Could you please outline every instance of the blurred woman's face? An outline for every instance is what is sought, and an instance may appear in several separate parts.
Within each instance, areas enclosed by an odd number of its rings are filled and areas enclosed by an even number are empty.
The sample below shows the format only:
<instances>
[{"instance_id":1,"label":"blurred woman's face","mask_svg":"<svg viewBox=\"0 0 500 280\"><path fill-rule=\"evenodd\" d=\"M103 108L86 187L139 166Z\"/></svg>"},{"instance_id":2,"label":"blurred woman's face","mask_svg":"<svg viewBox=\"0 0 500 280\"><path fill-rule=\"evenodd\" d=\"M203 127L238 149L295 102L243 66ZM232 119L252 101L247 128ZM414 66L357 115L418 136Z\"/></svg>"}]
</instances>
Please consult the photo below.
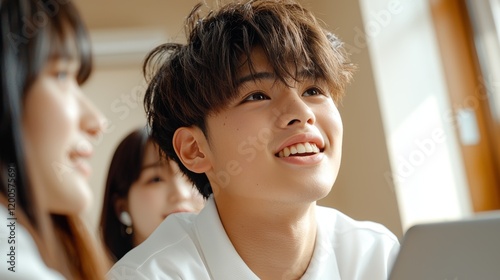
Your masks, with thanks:
<instances>
[{"instance_id":1,"label":"blurred woman's face","mask_svg":"<svg viewBox=\"0 0 500 280\"><path fill-rule=\"evenodd\" d=\"M91 173L89 162L93 150L90 140L102 131L104 120L100 113L83 93L76 79L79 64L78 60L58 58L50 60L29 89L25 96L22 128L24 135L23 140L26 151L26 160L28 175L37 195L40 199L40 206L52 213L59 214L69 214L80 213L88 206L91 199L91 191L88 184L88 179Z\"/></svg>"},{"instance_id":2,"label":"blurred woman's face","mask_svg":"<svg viewBox=\"0 0 500 280\"><path fill-rule=\"evenodd\" d=\"M173 213L182 212L199 212L205 204L203 198L199 193L197 189L189 182L179 169L176 163L173 161L160 160L158 151L158 147L149 141L146 146L145 153L142 164L142 169L138 180L133 183L128 194L128 211L131 216L134 235L134 245L136 246L146 239L167 216Z\"/></svg>"}]
</instances>

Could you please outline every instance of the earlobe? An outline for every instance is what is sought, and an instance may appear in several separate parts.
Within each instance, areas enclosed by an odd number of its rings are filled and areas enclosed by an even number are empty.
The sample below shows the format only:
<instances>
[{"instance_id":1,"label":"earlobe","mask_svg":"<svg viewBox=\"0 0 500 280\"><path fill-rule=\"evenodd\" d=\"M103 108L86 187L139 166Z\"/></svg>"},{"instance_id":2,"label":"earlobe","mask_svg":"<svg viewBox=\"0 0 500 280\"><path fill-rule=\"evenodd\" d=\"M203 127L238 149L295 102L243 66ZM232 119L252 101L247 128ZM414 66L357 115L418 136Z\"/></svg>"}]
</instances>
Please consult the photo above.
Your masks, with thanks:
<instances>
[{"instance_id":1,"label":"earlobe","mask_svg":"<svg viewBox=\"0 0 500 280\"><path fill-rule=\"evenodd\" d=\"M210 169L210 161L206 154L206 152L204 148L206 141L205 137L203 133L199 128L195 127L180 127L174 134L173 139L173 143L174 149L177 155L186 168L193 172L198 173L204 173Z\"/></svg>"}]
</instances>

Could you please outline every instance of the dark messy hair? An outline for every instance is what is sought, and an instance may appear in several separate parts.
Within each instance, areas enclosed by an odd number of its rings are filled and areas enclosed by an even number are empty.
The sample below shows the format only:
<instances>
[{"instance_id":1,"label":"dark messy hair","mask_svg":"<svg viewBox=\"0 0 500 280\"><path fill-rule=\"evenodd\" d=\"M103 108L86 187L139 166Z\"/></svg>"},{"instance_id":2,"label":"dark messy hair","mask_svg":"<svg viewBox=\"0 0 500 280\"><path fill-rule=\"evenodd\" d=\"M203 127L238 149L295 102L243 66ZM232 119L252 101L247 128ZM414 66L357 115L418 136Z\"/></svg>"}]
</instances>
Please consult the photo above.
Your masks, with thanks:
<instances>
[{"instance_id":1,"label":"dark messy hair","mask_svg":"<svg viewBox=\"0 0 500 280\"><path fill-rule=\"evenodd\" d=\"M153 139L158 143L162 151L177 162L181 169L196 186L204 197L208 197L212 192L207 176L190 171L182 163L174 151L172 140L175 131L180 127L198 126L206 135L206 119L208 115L217 113L236 97L238 87L237 80L241 66L247 64L252 72L251 50L257 46L261 47L267 57L277 79L285 83L299 78L298 73L306 71L313 77L326 81L335 102L340 101L346 86L352 77L353 65L347 62L347 57L341 41L334 35L325 30L312 13L301 6L297 2L289 0L251 0L240 3L230 3L215 11L210 11L206 17L201 16L201 4L196 5L188 17L186 23L187 44L167 43L159 46L150 52L145 61L143 68L146 78L150 79L148 88L145 95L144 104Z\"/></svg>"}]
</instances>

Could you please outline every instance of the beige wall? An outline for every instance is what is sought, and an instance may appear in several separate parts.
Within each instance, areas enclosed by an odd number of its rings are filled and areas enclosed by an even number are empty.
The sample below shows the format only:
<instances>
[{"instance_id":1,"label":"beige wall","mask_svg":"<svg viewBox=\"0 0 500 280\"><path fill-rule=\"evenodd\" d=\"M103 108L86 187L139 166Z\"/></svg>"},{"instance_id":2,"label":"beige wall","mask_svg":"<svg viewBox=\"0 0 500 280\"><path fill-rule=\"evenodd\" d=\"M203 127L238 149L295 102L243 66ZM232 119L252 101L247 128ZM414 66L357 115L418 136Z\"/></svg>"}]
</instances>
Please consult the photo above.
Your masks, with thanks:
<instances>
[{"instance_id":1,"label":"beige wall","mask_svg":"<svg viewBox=\"0 0 500 280\"><path fill-rule=\"evenodd\" d=\"M351 59L359 68L353 83L348 89L347 95L340 109L344 120L344 144L342 165L338 179L331 194L319 203L337 208L356 219L377 221L385 225L400 237L402 232L396 200L393 191L382 174L390 170L385 140L370 62L368 50L363 48L357 48ZM144 86L140 71L140 60L124 63L106 64L98 62L97 68L85 90L103 111L111 122L111 127L97 143L96 154L93 163L95 170L92 183L96 197L94 206L88 214L91 224L95 227L100 210L104 182L111 155L118 141L131 128L144 123L144 114L141 103L134 109L124 101L123 96L135 97L137 90ZM197 1L147 0L124 1L112 0L105 1L89 0L76 0L79 8L92 31L105 29L142 28L165 30L165 38L177 40L182 39L182 27L183 19ZM337 34L348 44L354 45L355 27L363 28L359 5L357 1L349 0L310 0L303 2ZM129 113L125 115L125 109L117 110L117 105L129 107Z\"/></svg>"},{"instance_id":2,"label":"beige wall","mask_svg":"<svg viewBox=\"0 0 500 280\"><path fill-rule=\"evenodd\" d=\"M396 197L390 183L385 180L384 173L391 170L388 157L385 137L369 53L367 46L359 43L358 30L363 30L363 23L358 1L346 0L331 1L327 0L308 1L311 10L327 24L330 30L336 33L346 44L352 55L350 60L357 65L358 70L351 85L347 90L346 96L340 109L343 119L344 127L343 157L340 173L332 192L320 203L334 207L357 219L377 221L385 225L397 235L401 237L402 231Z\"/></svg>"}]
</instances>

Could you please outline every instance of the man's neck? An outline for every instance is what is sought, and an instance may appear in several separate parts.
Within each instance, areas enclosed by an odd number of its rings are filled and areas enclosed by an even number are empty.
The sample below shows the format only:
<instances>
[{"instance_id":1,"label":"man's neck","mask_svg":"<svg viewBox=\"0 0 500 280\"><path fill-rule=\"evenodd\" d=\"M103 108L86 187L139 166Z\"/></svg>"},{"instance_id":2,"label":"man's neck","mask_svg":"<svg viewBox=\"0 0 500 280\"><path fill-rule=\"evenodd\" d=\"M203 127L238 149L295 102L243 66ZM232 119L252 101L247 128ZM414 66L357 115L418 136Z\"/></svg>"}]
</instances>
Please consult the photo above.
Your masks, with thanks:
<instances>
[{"instance_id":1,"label":"man's neck","mask_svg":"<svg viewBox=\"0 0 500 280\"><path fill-rule=\"evenodd\" d=\"M236 250L248 267L261 279L299 279L306 271L313 254L316 236L315 203L304 205L279 205L275 203L268 203L256 202L252 203L230 202L222 198L216 199L216 201L221 221L228 236Z\"/></svg>"}]
</instances>

